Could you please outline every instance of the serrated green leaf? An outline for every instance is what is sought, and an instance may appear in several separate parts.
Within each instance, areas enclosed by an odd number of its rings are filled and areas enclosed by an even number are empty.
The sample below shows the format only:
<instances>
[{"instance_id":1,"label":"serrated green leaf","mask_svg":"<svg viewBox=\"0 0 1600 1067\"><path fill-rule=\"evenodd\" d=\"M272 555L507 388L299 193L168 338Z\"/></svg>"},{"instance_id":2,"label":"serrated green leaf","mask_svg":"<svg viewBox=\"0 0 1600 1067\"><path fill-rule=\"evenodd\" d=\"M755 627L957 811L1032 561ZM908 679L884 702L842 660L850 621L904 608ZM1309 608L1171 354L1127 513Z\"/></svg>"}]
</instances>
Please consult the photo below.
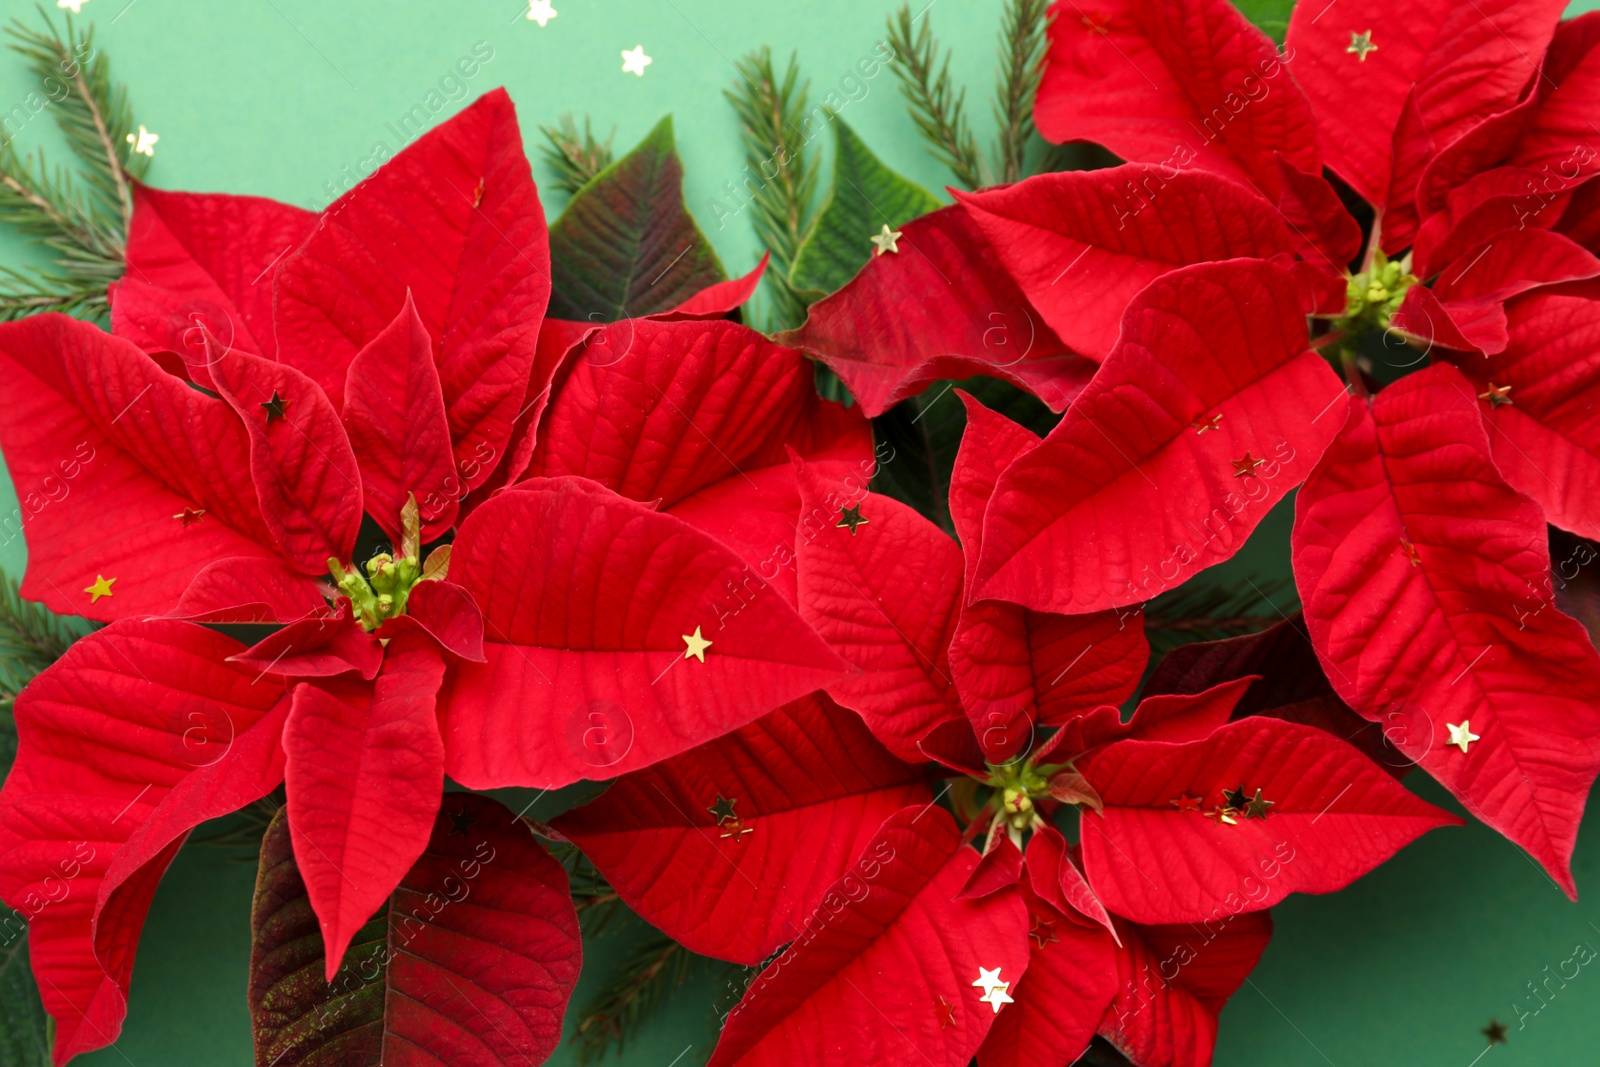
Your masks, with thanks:
<instances>
[{"instance_id":1,"label":"serrated green leaf","mask_svg":"<svg viewBox=\"0 0 1600 1067\"><path fill-rule=\"evenodd\" d=\"M50 1067L52 1036L50 1021L44 1009L29 964L26 929L21 919L8 909L0 907L0 1063L12 1067Z\"/></svg>"},{"instance_id":2,"label":"serrated green leaf","mask_svg":"<svg viewBox=\"0 0 1600 1067\"><path fill-rule=\"evenodd\" d=\"M665 311L726 276L718 257L690 214L682 192L683 167L675 149L671 116L663 119L630 153L606 168L577 192L550 232L553 287L549 312L552 317L582 321L613 321Z\"/></svg>"},{"instance_id":3,"label":"serrated green leaf","mask_svg":"<svg viewBox=\"0 0 1600 1067\"><path fill-rule=\"evenodd\" d=\"M800 249L790 276L794 288L830 294L841 287L868 261L876 248L870 239L886 225L892 230L943 205L935 196L886 167L842 119L835 117L836 151L832 186L826 203Z\"/></svg>"}]
</instances>

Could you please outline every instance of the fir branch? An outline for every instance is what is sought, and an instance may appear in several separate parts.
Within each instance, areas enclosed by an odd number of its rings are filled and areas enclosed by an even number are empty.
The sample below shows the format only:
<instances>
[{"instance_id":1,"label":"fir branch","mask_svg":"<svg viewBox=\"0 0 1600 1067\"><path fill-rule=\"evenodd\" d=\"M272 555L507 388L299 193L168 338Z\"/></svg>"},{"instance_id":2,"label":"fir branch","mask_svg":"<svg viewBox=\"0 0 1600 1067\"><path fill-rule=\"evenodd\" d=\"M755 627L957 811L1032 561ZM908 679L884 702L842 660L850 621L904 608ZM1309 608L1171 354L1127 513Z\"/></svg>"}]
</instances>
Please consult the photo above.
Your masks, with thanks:
<instances>
[{"instance_id":1,"label":"fir branch","mask_svg":"<svg viewBox=\"0 0 1600 1067\"><path fill-rule=\"evenodd\" d=\"M935 156L947 165L966 188L975 189L983 185L978 149L964 114L965 89L956 92L949 75L950 54L939 47L926 20L914 31L913 26L927 11L914 17L907 2L888 21L888 37L896 55L893 66L912 116Z\"/></svg>"},{"instance_id":2,"label":"fir branch","mask_svg":"<svg viewBox=\"0 0 1600 1067\"><path fill-rule=\"evenodd\" d=\"M614 128L603 143L595 140L589 116L585 116L581 136L572 115L566 114L561 117L557 126L540 126L541 131L549 144L540 146L541 153L545 161L556 174L555 185L570 195L576 192L612 163L614 155L611 145L615 134Z\"/></svg>"},{"instance_id":3,"label":"fir branch","mask_svg":"<svg viewBox=\"0 0 1600 1067\"><path fill-rule=\"evenodd\" d=\"M15 20L6 28L7 46L25 60L78 164L75 168L49 165L42 151L20 157L10 136L0 142L0 221L16 227L24 237L53 254L53 269L23 272L11 269L0 270L0 321L51 309L89 317L102 317L107 313L106 287L124 273L125 239L133 208L132 183L143 176L150 160L131 149L132 116L125 91L112 82L108 60L94 47L92 30L81 34L69 14L62 31L40 7L43 30L32 29Z\"/></svg>"},{"instance_id":4,"label":"fir branch","mask_svg":"<svg viewBox=\"0 0 1600 1067\"><path fill-rule=\"evenodd\" d=\"M577 1063L592 1063L603 1057L613 1046L621 1051L660 1004L670 989L680 987L696 974L721 962L691 952L665 935L651 929L641 930L632 950L618 967L612 981L587 1004L579 1019L575 1038Z\"/></svg>"},{"instance_id":5,"label":"fir branch","mask_svg":"<svg viewBox=\"0 0 1600 1067\"><path fill-rule=\"evenodd\" d=\"M1192 641L1218 640L1264 629L1278 622L1295 609L1291 582L1280 579L1258 579L1247 581L1242 587L1207 584L1185 585L1156 597L1145 605L1145 624L1153 649L1163 652Z\"/></svg>"},{"instance_id":6,"label":"fir branch","mask_svg":"<svg viewBox=\"0 0 1600 1067\"><path fill-rule=\"evenodd\" d=\"M65 622L40 605L20 598L17 583L0 571L0 706L9 706L29 681L63 655L76 636Z\"/></svg>"},{"instance_id":7,"label":"fir branch","mask_svg":"<svg viewBox=\"0 0 1600 1067\"><path fill-rule=\"evenodd\" d=\"M1024 177L1027 148L1034 131L1033 108L1043 71L1043 61L1046 50L1049 0L1007 0L999 50L1002 72L996 92L995 112L1000 131L995 153L995 171L1000 182L1011 183Z\"/></svg>"}]
</instances>

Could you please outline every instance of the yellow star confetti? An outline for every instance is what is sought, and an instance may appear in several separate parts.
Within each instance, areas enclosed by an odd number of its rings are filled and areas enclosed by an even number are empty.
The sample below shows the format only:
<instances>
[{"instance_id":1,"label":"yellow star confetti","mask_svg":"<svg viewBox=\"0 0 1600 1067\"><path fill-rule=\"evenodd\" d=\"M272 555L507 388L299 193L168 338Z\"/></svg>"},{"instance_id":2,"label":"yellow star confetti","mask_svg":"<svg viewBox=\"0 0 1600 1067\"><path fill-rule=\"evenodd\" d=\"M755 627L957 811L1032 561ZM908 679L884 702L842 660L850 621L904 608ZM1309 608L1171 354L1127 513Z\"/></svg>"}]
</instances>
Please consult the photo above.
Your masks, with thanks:
<instances>
[{"instance_id":1,"label":"yellow star confetti","mask_svg":"<svg viewBox=\"0 0 1600 1067\"><path fill-rule=\"evenodd\" d=\"M1360 62L1364 62L1370 52L1378 51L1378 46L1371 41L1372 32L1370 29L1358 34L1351 30L1351 41L1345 52L1349 54L1355 54Z\"/></svg>"},{"instance_id":2,"label":"yellow star confetti","mask_svg":"<svg viewBox=\"0 0 1600 1067\"><path fill-rule=\"evenodd\" d=\"M703 637L701 627L697 625L692 635L680 635L687 646L683 659L695 658L704 664L705 660L705 652L713 642Z\"/></svg>"},{"instance_id":3,"label":"yellow star confetti","mask_svg":"<svg viewBox=\"0 0 1600 1067\"><path fill-rule=\"evenodd\" d=\"M91 604L96 603L103 597L110 597L114 595L112 585L119 579L115 578L106 578L98 573L95 582L83 590L91 596Z\"/></svg>"},{"instance_id":4,"label":"yellow star confetti","mask_svg":"<svg viewBox=\"0 0 1600 1067\"><path fill-rule=\"evenodd\" d=\"M705 810L715 816L719 824L737 819L735 808L738 798L725 798L719 793L715 802Z\"/></svg>"},{"instance_id":5,"label":"yellow star confetti","mask_svg":"<svg viewBox=\"0 0 1600 1067\"><path fill-rule=\"evenodd\" d=\"M1514 402L1510 399L1511 385L1496 385L1492 380L1487 383L1486 391L1478 394L1478 398L1489 403L1491 407L1510 406Z\"/></svg>"},{"instance_id":6,"label":"yellow star confetti","mask_svg":"<svg viewBox=\"0 0 1600 1067\"><path fill-rule=\"evenodd\" d=\"M638 76L642 77L646 67L652 63L653 59L644 53L642 45L629 50L622 51L623 65L621 70L625 73L633 73Z\"/></svg>"},{"instance_id":7,"label":"yellow star confetti","mask_svg":"<svg viewBox=\"0 0 1600 1067\"><path fill-rule=\"evenodd\" d=\"M1255 476L1258 468L1265 463L1265 459L1255 458L1248 450L1241 459L1230 461L1234 468L1233 473L1235 477L1243 478Z\"/></svg>"},{"instance_id":8,"label":"yellow star confetti","mask_svg":"<svg viewBox=\"0 0 1600 1067\"><path fill-rule=\"evenodd\" d=\"M173 519L181 521L184 529L202 520L206 513L204 509L185 506L182 512L172 515Z\"/></svg>"},{"instance_id":9,"label":"yellow star confetti","mask_svg":"<svg viewBox=\"0 0 1600 1067\"><path fill-rule=\"evenodd\" d=\"M525 15L526 20L537 22L541 28L545 27L550 20L557 17L558 13L554 8L551 0L529 0L529 9Z\"/></svg>"},{"instance_id":10,"label":"yellow star confetti","mask_svg":"<svg viewBox=\"0 0 1600 1067\"><path fill-rule=\"evenodd\" d=\"M858 526L868 524L870 520L862 516L860 504L847 508L842 508L840 521L836 524L836 528L848 528L851 534L854 535Z\"/></svg>"},{"instance_id":11,"label":"yellow star confetti","mask_svg":"<svg viewBox=\"0 0 1600 1067\"><path fill-rule=\"evenodd\" d=\"M1223 413L1218 413L1208 419L1195 419L1189 426L1196 431L1197 435L1202 435L1209 430L1220 430L1220 424L1223 418Z\"/></svg>"},{"instance_id":12,"label":"yellow star confetti","mask_svg":"<svg viewBox=\"0 0 1600 1067\"><path fill-rule=\"evenodd\" d=\"M1456 745L1462 753L1467 753L1470 743L1481 739L1479 735L1471 732L1469 718L1458 725L1446 723L1449 736L1446 745Z\"/></svg>"},{"instance_id":13,"label":"yellow star confetti","mask_svg":"<svg viewBox=\"0 0 1600 1067\"><path fill-rule=\"evenodd\" d=\"M141 124L138 128L137 134L129 133L126 138L127 143L131 145L134 153L153 157L155 144L160 140L159 135L149 132L145 126Z\"/></svg>"},{"instance_id":14,"label":"yellow star confetti","mask_svg":"<svg viewBox=\"0 0 1600 1067\"><path fill-rule=\"evenodd\" d=\"M870 236L869 240L876 246L874 256L880 256L886 254L898 254L897 243L898 239L903 236L903 232L891 229L886 223L879 233Z\"/></svg>"}]
</instances>

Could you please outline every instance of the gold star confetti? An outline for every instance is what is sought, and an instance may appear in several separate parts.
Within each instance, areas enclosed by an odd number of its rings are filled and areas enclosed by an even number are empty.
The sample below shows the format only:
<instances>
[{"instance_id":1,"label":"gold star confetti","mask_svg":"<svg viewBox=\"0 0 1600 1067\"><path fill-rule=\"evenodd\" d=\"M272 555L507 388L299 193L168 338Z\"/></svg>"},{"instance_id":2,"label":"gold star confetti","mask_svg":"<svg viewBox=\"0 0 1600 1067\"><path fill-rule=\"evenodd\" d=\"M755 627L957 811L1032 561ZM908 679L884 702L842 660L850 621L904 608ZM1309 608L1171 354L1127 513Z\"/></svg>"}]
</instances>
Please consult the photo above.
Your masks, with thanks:
<instances>
[{"instance_id":1,"label":"gold star confetti","mask_svg":"<svg viewBox=\"0 0 1600 1067\"><path fill-rule=\"evenodd\" d=\"M1355 54L1360 62L1364 62L1370 52L1378 51L1378 46L1371 41L1372 32L1370 29L1358 34L1351 30L1351 41L1345 51L1349 54Z\"/></svg>"},{"instance_id":2,"label":"gold star confetti","mask_svg":"<svg viewBox=\"0 0 1600 1067\"><path fill-rule=\"evenodd\" d=\"M1446 745L1457 745L1462 753L1467 753L1470 743L1480 739L1480 735L1471 732L1469 718L1458 725L1446 723L1449 735Z\"/></svg>"},{"instance_id":3,"label":"gold star confetti","mask_svg":"<svg viewBox=\"0 0 1600 1067\"><path fill-rule=\"evenodd\" d=\"M281 397L275 389L270 399L259 404L266 412L266 421L268 425L277 420L284 420L286 416L286 410L290 401Z\"/></svg>"},{"instance_id":4,"label":"gold star confetti","mask_svg":"<svg viewBox=\"0 0 1600 1067\"><path fill-rule=\"evenodd\" d=\"M994 1013L998 1013L1003 1004L1014 1003L1013 999L1008 994L1009 982L1001 982L979 1000L992 1005Z\"/></svg>"},{"instance_id":5,"label":"gold star confetti","mask_svg":"<svg viewBox=\"0 0 1600 1067\"><path fill-rule=\"evenodd\" d=\"M735 809L737 798L724 798L719 792L716 801L710 806L706 810L715 816L719 824L731 820L737 820Z\"/></svg>"},{"instance_id":6,"label":"gold star confetti","mask_svg":"<svg viewBox=\"0 0 1600 1067\"><path fill-rule=\"evenodd\" d=\"M836 524L836 528L848 528L851 534L854 535L858 526L868 524L870 520L862 516L860 503L849 508L842 508L840 521Z\"/></svg>"},{"instance_id":7,"label":"gold star confetti","mask_svg":"<svg viewBox=\"0 0 1600 1067\"><path fill-rule=\"evenodd\" d=\"M970 984L974 987L981 987L984 991L984 997L979 999L986 999L993 989L1000 987L1007 987L1009 983L1002 981L999 976L1002 968L987 969L980 966L980 974L978 979Z\"/></svg>"},{"instance_id":8,"label":"gold star confetti","mask_svg":"<svg viewBox=\"0 0 1600 1067\"><path fill-rule=\"evenodd\" d=\"M1220 430L1220 423L1223 418L1223 413L1217 413L1209 419L1197 419L1190 423L1190 428L1194 429L1198 435L1202 435L1209 430Z\"/></svg>"},{"instance_id":9,"label":"gold star confetti","mask_svg":"<svg viewBox=\"0 0 1600 1067\"><path fill-rule=\"evenodd\" d=\"M89 0L57 0L57 5L58 9L67 10L74 14L81 14L82 5Z\"/></svg>"},{"instance_id":10,"label":"gold star confetti","mask_svg":"<svg viewBox=\"0 0 1600 1067\"><path fill-rule=\"evenodd\" d=\"M878 256L886 254L898 254L897 240L904 235L901 231L892 230L886 223L879 234L871 235L869 239L876 247L873 255Z\"/></svg>"},{"instance_id":11,"label":"gold star confetti","mask_svg":"<svg viewBox=\"0 0 1600 1067\"><path fill-rule=\"evenodd\" d=\"M1492 1017L1488 1026L1481 1030L1490 1046L1508 1043L1506 1026L1498 1021L1498 1019Z\"/></svg>"},{"instance_id":12,"label":"gold star confetti","mask_svg":"<svg viewBox=\"0 0 1600 1067\"><path fill-rule=\"evenodd\" d=\"M1029 936L1037 942L1038 947L1042 948L1046 943L1057 942L1059 939L1055 933L1055 921L1048 918L1035 915L1032 920Z\"/></svg>"},{"instance_id":13,"label":"gold star confetti","mask_svg":"<svg viewBox=\"0 0 1600 1067\"><path fill-rule=\"evenodd\" d=\"M703 638L701 627L697 625L692 635L680 635L687 646L683 659L695 658L704 664L705 660L705 651L711 646L712 642Z\"/></svg>"},{"instance_id":14,"label":"gold star confetti","mask_svg":"<svg viewBox=\"0 0 1600 1067\"><path fill-rule=\"evenodd\" d=\"M172 515L173 519L181 521L184 529L202 520L206 513L205 509L195 508L186 505L182 512Z\"/></svg>"},{"instance_id":15,"label":"gold star confetti","mask_svg":"<svg viewBox=\"0 0 1600 1067\"><path fill-rule=\"evenodd\" d=\"M138 128L137 134L129 133L126 138L127 143L132 146L132 152L145 155L153 158L155 144L160 140L159 135L149 132L145 126L141 124Z\"/></svg>"},{"instance_id":16,"label":"gold star confetti","mask_svg":"<svg viewBox=\"0 0 1600 1067\"><path fill-rule=\"evenodd\" d=\"M940 1023L941 1029L945 1029L955 1024L954 1012L955 1006L945 1001L943 997L939 995L935 1011Z\"/></svg>"},{"instance_id":17,"label":"gold star confetti","mask_svg":"<svg viewBox=\"0 0 1600 1067\"><path fill-rule=\"evenodd\" d=\"M1275 802L1263 799L1262 790L1258 789L1246 805L1244 811L1245 817L1265 820L1270 810L1275 804Z\"/></svg>"},{"instance_id":18,"label":"gold star confetti","mask_svg":"<svg viewBox=\"0 0 1600 1067\"><path fill-rule=\"evenodd\" d=\"M1220 824L1232 826L1237 825L1239 810L1232 807L1226 806L1203 813L1205 817L1217 820Z\"/></svg>"},{"instance_id":19,"label":"gold star confetti","mask_svg":"<svg viewBox=\"0 0 1600 1067\"><path fill-rule=\"evenodd\" d=\"M452 826L449 832L450 835L468 836L468 831L478 820L467 807L463 807L456 811L447 813L448 818L452 821Z\"/></svg>"},{"instance_id":20,"label":"gold star confetti","mask_svg":"<svg viewBox=\"0 0 1600 1067\"><path fill-rule=\"evenodd\" d=\"M627 73L633 73L642 78L646 67L652 63L653 59L644 53L642 45L632 49L621 52L623 60L622 72Z\"/></svg>"},{"instance_id":21,"label":"gold star confetti","mask_svg":"<svg viewBox=\"0 0 1600 1067\"><path fill-rule=\"evenodd\" d=\"M733 838L737 841L741 841L745 835L753 832L753 828L745 827L739 819L733 818L722 823L723 831L720 836L724 839Z\"/></svg>"},{"instance_id":22,"label":"gold star confetti","mask_svg":"<svg viewBox=\"0 0 1600 1067\"><path fill-rule=\"evenodd\" d=\"M1242 782L1234 791L1223 790L1224 805L1229 808L1241 810L1248 804L1250 797Z\"/></svg>"},{"instance_id":23,"label":"gold star confetti","mask_svg":"<svg viewBox=\"0 0 1600 1067\"><path fill-rule=\"evenodd\" d=\"M1181 812L1201 810L1202 798L1192 796L1186 793L1169 801L1173 805Z\"/></svg>"},{"instance_id":24,"label":"gold star confetti","mask_svg":"<svg viewBox=\"0 0 1600 1067\"><path fill-rule=\"evenodd\" d=\"M550 20L557 17L558 13L554 8L551 0L529 0L529 9L524 17L529 21L536 21L541 28L545 27Z\"/></svg>"},{"instance_id":25,"label":"gold star confetti","mask_svg":"<svg viewBox=\"0 0 1600 1067\"><path fill-rule=\"evenodd\" d=\"M1401 548L1407 559L1413 567L1420 566L1421 561L1415 544L1403 539L1400 542Z\"/></svg>"},{"instance_id":26,"label":"gold star confetti","mask_svg":"<svg viewBox=\"0 0 1600 1067\"><path fill-rule=\"evenodd\" d=\"M1257 470L1266 460L1254 457L1248 450L1241 459L1231 461L1234 469L1233 473L1235 477L1244 478L1256 475Z\"/></svg>"},{"instance_id":27,"label":"gold star confetti","mask_svg":"<svg viewBox=\"0 0 1600 1067\"><path fill-rule=\"evenodd\" d=\"M1478 394L1478 398L1489 403L1491 408L1514 405L1509 395L1513 386L1507 385L1496 385L1492 380L1487 383L1487 388L1485 392Z\"/></svg>"},{"instance_id":28,"label":"gold star confetti","mask_svg":"<svg viewBox=\"0 0 1600 1067\"><path fill-rule=\"evenodd\" d=\"M111 585L119 579L115 578L108 579L98 573L95 582L83 590L91 596L91 604L96 603L103 597L110 597L114 595Z\"/></svg>"}]
</instances>

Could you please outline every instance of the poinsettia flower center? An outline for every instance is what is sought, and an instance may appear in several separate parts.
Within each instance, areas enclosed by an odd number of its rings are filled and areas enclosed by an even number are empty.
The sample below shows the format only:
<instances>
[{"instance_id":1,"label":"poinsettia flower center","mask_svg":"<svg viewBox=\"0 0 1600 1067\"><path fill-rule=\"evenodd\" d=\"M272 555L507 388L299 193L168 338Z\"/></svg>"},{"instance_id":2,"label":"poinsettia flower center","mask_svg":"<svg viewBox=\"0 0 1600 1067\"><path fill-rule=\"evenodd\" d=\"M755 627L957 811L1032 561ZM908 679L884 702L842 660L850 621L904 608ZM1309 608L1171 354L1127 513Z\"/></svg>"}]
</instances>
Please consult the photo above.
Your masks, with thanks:
<instances>
[{"instance_id":1,"label":"poinsettia flower center","mask_svg":"<svg viewBox=\"0 0 1600 1067\"><path fill-rule=\"evenodd\" d=\"M403 535L398 555L386 551L377 553L361 568L333 557L328 560L329 570L339 593L350 601L353 615L368 632L374 631L387 620L404 614L411 591L420 581L445 578L450 550L448 545L434 549L423 563L421 552L420 514L413 494L401 511Z\"/></svg>"},{"instance_id":2,"label":"poinsettia flower center","mask_svg":"<svg viewBox=\"0 0 1600 1067\"><path fill-rule=\"evenodd\" d=\"M1046 768L1036 767L1030 759L1017 762L1001 765L985 764L989 774L982 782L996 791L989 804L998 807L997 817L1015 837L1032 828L1041 818L1035 800L1050 796L1051 782Z\"/></svg>"},{"instance_id":3,"label":"poinsettia flower center","mask_svg":"<svg viewBox=\"0 0 1600 1067\"><path fill-rule=\"evenodd\" d=\"M1388 330L1393 314L1400 308L1408 289L1419 280L1410 273L1404 260L1391 261L1379 249L1368 269L1349 278L1347 284L1347 304L1344 314L1334 324L1348 338L1356 338L1366 334Z\"/></svg>"}]
</instances>

